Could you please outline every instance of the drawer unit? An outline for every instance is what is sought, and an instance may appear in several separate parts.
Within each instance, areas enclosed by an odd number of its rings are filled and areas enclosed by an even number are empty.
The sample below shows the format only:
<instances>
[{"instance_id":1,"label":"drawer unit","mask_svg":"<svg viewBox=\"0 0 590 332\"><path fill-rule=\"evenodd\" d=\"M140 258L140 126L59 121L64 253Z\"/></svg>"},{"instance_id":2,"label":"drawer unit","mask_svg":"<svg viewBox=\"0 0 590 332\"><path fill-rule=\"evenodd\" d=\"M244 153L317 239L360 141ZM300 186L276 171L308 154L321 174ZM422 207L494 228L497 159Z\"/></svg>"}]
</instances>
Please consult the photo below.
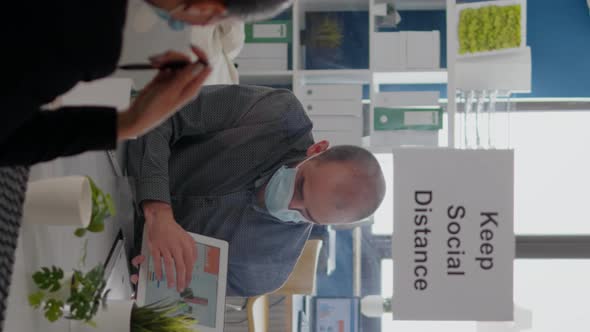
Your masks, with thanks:
<instances>
[{"instance_id":1,"label":"drawer unit","mask_svg":"<svg viewBox=\"0 0 590 332\"><path fill-rule=\"evenodd\" d=\"M360 117L346 116L310 116L311 122L312 120L314 130L337 131L348 131L361 132L362 128L362 122Z\"/></svg>"},{"instance_id":2,"label":"drawer unit","mask_svg":"<svg viewBox=\"0 0 590 332\"><path fill-rule=\"evenodd\" d=\"M235 62L240 72L255 73L259 71L285 71L288 67L288 63L286 58L266 58L262 59L248 58L237 58Z\"/></svg>"},{"instance_id":3,"label":"drawer unit","mask_svg":"<svg viewBox=\"0 0 590 332\"><path fill-rule=\"evenodd\" d=\"M440 93L437 91L412 91L410 92L383 92L375 94L375 102L374 100L375 107L402 107L425 106L429 106L438 105L438 102Z\"/></svg>"},{"instance_id":4,"label":"drawer unit","mask_svg":"<svg viewBox=\"0 0 590 332\"><path fill-rule=\"evenodd\" d=\"M362 103L359 101L342 101L310 100L301 100L304 108L309 116L320 115L339 115L362 116Z\"/></svg>"},{"instance_id":5,"label":"drawer unit","mask_svg":"<svg viewBox=\"0 0 590 332\"><path fill-rule=\"evenodd\" d=\"M300 86L295 88L295 94L301 102L304 108L314 125L313 130L313 134L316 141L327 140L333 145L362 145L362 85L312 85L310 86Z\"/></svg>"},{"instance_id":6,"label":"drawer unit","mask_svg":"<svg viewBox=\"0 0 590 332\"><path fill-rule=\"evenodd\" d=\"M301 100L351 100L361 102L362 98L362 85L310 85L308 86L303 86L295 87L294 92L297 97Z\"/></svg>"}]
</instances>

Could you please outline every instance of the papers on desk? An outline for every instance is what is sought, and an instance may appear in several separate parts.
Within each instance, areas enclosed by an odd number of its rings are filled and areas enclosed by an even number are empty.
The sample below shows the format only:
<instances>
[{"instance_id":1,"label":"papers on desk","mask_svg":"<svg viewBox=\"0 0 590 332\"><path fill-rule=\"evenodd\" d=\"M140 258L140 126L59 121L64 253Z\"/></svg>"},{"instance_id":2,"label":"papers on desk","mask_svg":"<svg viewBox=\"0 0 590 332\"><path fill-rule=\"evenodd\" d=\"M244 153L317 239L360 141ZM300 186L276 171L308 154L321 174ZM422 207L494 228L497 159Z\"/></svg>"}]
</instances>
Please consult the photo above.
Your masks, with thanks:
<instances>
[{"instance_id":1,"label":"papers on desk","mask_svg":"<svg viewBox=\"0 0 590 332\"><path fill-rule=\"evenodd\" d=\"M225 307L225 300L227 281L228 255L228 243L221 240L192 233L188 233L195 240L197 259L193 268L192 276L187 288L180 293L174 288L167 288L167 277L166 272L162 270L162 279L158 280L155 275L155 265L147 246L147 233L144 228L144 233L142 253L148 258L140 268L137 296L137 304L142 305L150 304L160 301L179 301L187 304L179 311L193 317L198 321L195 325L196 330L203 332L223 332Z\"/></svg>"},{"instance_id":2,"label":"papers on desk","mask_svg":"<svg viewBox=\"0 0 590 332\"><path fill-rule=\"evenodd\" d=\"M105 276L107 276L107 284L104 290L109 292L107 297L111 300L127 300L131 299L133 291L130 280L129 261L125 252L124 239L121 232L120 232L113 246L105 264Z\"/></svg>"}]
</instances>

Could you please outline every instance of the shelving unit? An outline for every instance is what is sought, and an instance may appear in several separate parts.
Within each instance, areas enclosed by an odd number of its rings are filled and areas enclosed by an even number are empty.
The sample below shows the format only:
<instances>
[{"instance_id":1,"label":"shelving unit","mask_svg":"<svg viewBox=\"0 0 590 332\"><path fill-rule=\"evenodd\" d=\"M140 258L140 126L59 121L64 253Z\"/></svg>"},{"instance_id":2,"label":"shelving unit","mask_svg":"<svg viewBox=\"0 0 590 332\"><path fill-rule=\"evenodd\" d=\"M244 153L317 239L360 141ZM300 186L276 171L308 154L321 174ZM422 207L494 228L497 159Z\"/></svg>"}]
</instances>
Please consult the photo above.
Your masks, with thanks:
<instances>
[{"instance_id":1,"label":"shelving unit","mask_svg":"<svg viewBox=\"0 0 590 332\"><path fill-rule=\"evenodd\" d=\"M296 76L295 84L305 85L310 84L369 84L371 81L371 71L361 69L357 70L351 69L353 70L303 70L297 71Z\"/></svg>"},{"instance_id":2,"label":"shelving unit","mask_svg":"<svg viewBox=\"0 0 590 332\"><path fill-rule=\"evenodd\" d=\"M457 48L458 39L451 37L457 35L457 17L455 8L456 4L456 0L446 0L446 20L447 42L447 109L446 107L448 121L447 124L448 131L447 135L448 139L448 147L453 149L456 145L455 124L455 119L457 107L456 92L456 79L455 72L456 56L455 51Z\"/></svg>"},{"instance_id":3,"label":"shelving unit","mask_svg":"<svg viewBox=\"0 0 590 332\"><path fill-rule=\"evenodd\" d=\"M369 52L376 49L375 40L375 10L376 4L390 2L386 0L300 0L294 2L291 14L293 32L291 48L291 69L284 71L266 71L241 74L241 82L248 84L289 86L295 91L300 90L301 87L317 85L369 85L370 121L371 134L374 134L373 124L374 102L381 85L390 84L400 85L409 84L446 84L448 93L446 108L448 119L446 127L448 142L441 142L450 147L456 147L455 121L457 106L456 92L458 87L465 89L465 84L469 84L473 81L463 75L457 77L457 70L470 71L469 63L477 60L470 59L457 59L456 53L458 41L457 37L457 0L394 0L397 10L446 10L446 68L424 69L413 69L398 71L387 71L379 70L371 60L367 69L340 69L314 70L305 68L305 47L302 43L300 32L306 28L306 13L312 11L365 11L369 13L368 24ZM509 86L510 90L530 91L530 78L528 88L526 82L526 65L530 66L530 49L528 57L524 54L520 56L523 66L516 69L523 72L517 74L524 78L517 86ZM362 144L367 145L370 140L364 139ZM512 57L520 58L516 53L512 53ZM358 114L362 117L362 104ZM513 78L504 81L514 82ZM493 82L500 85L505 82ZM367 103L366 98L363 103Z\"/></svg>"},{"instance_id":4,"label":"shelving unit","mask_svg":"<svg viewBox=\"0 0 590 332\"><path fill-rule=\"evenodd\" d=\"M292 70L287 70L285 71L268 71L246 72L239 72L240 77L240 81L242 84L261 85L293 85L293 78L294 74Z\"/></svg>"}]
</instances>

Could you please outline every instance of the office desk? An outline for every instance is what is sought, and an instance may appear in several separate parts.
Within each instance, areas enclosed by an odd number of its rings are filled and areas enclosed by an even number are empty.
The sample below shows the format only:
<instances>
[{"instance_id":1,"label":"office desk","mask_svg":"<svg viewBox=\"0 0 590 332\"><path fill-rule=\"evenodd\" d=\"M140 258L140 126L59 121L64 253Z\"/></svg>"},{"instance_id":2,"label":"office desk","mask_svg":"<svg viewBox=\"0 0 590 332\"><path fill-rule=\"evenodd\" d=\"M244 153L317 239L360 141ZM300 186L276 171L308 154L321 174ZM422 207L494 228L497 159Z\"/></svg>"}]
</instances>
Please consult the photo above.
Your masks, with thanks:
<instances>
[{"instance_id":1,"label":"office desk","mask_svg":"<svg viewBox=\"0 0 590 332\"><path fill-rule=\"evenodd\" d=\"M57 265L67 271L77 267L84 241L73 234L74 227L61 226L23 225L20 232L7 309L4 331L17 332L34 332L38 331L51 332L62 332L70 330L68 321L63 320L53 323L47 322L41 310L33 310L28 304L28 295L33 291L32 273L42 266ZM126 246L128 250L132 242L133 216L131 191L126 180L116 176L106 152L91 152L74 157L58 159L54 161L34 166L31 171L30 181L46 178L73 175L90 175L100 188L112 195L117 209L117 215L105 222L105 230L101 233L87 233L88 245L86 267L92 267L104 262L119 230L122 229L127 241Z\"/></svg>"}]
</instances>

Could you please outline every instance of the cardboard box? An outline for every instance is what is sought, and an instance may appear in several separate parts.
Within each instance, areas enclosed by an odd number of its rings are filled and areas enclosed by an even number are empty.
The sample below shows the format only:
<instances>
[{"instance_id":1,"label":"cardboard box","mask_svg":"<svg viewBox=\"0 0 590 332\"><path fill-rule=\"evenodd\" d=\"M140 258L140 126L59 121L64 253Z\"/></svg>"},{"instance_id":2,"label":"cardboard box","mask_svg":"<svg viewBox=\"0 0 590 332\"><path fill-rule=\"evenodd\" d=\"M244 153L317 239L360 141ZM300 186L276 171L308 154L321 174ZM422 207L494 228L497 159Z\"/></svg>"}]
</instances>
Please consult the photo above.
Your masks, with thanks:
<instances>
[{"instance_id":1,"label":"cardboard box","mask_svg":"<svg viewBox=\"0 0 590 332\"><path fill-rule=\"evenodd\" d=\"M371 53L371 61L373 69L379 71L402 71L406 69L407 58L406 53L407 36L406 32L378 32L373 34L374 42L374 49Z\"/></svg>"},{"instance_id":2,"label":"cardboard box","mask_svg":"<svg viewBox=\"0 0 590 332\"><path fill-rule=\"evenodd\" d=\"M407 38L406 51L407 61L406 63L407 69L433 69L440 68L440 31L430 31L426 32L420 31L407 31Z\"/></svg>"},{"instance_id":3,"label":"cardboard box","mask_svg":"<svg viewBox=\"0 0 590 332\"><path fill-rule=\"evenodd\" d=\"M287 59L288 55L288 43L246 43L237 58L283 58Z\"/></svg>"},{"instance_id":4,"label":"cardboard box","mask_svg":"<svg viewBox=\"0 0 590 332\"><path fill-rule=\"evenodd\" d=\"M273 58L238 58L234 61L238 67L239 72L267 71L280 71L287 70L288 64L287 59Z\"/></svg>"},{"instance_id":5,"label":"cardboard box","mask_svg":"<svg viewBox=\"0 0 590 332\"><path fill-rule=\"evenodd\" d=\"M247 72L265 70L269 71L280 70L288 70L288 44L284 43L252 43L250 44L245 44L242 50L238 56L234 61L238 66L239 71L243 72Z\"/></svg>"}]
</instances>

